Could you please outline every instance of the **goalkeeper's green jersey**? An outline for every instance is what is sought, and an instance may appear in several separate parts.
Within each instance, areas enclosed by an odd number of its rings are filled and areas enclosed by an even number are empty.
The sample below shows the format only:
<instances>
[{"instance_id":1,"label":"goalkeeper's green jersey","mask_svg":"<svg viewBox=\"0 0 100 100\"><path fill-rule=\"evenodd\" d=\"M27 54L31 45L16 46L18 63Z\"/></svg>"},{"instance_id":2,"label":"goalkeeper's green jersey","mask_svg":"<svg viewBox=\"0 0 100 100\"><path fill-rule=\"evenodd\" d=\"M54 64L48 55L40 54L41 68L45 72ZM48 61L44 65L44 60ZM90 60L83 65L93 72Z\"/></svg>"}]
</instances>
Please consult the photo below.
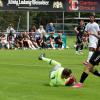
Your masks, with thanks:
<instances>
[{"instance_id":1,"label":"goalkeeper's green jersey","mask_svg":"<svg viewBox=\"0 0 100 100\"><path fill-rule=\"evenodd\" d=\"M64 69L63 67L59 68L58 70L54 71L51 72L50 77L50 86L58 86L60 85L64 86L66 81L66 79L63 79L61 78L62 72Z\"/></svg>"}]
</instances>

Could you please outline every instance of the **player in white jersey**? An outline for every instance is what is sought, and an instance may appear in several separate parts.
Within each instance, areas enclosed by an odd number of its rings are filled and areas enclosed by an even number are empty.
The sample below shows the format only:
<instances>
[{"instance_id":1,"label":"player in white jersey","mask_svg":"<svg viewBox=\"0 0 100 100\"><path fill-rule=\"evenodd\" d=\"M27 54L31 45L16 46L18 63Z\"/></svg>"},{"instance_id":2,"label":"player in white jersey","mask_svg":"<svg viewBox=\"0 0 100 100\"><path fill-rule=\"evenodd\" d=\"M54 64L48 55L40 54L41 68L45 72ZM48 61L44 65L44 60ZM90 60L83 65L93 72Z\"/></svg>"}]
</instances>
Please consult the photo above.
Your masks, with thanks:
<instances>
[{"instance_id":1,"label":"player in white jersey","mask_svg":"<svg viewBox=\"0 0 100 100\"><path fill-rule=\"evenodd\" d=\"M88 64L86 63L89 62L90 59L93 53L96 49L97 48L98 40L95 36L96 35L98 35L100 34L100 30L99 26L95 21L95 16L93 15L90 16L90 21L86 26L85 30L86 32L89 36L89 52L88 57L86 62L85 60L84 64ZM95 35L94 35L94 34L95 34Z\"/></svg>"},{"instance_id":2,"label":"player in white jersey","mask_svg":"<svg viewBox=\"0 0 100 100\"><path fill-rule=\"evenodd\" d=\"M99 39L98 42L98 44L96 50L91 57L88 64L86 65L85 66L84 70L81 75L79 83L76 84L72 87L76 88L80 88L84 86L83 85L88 76L90 72L94 75L100 77L100 73L97 68L96 69L97 66L95 65L99 65L100 61L100 34L99 36L97 35L93 35L95 36ZM95 66L96 66L96 67L95 67Z\"/></svg>"}]
</instances>

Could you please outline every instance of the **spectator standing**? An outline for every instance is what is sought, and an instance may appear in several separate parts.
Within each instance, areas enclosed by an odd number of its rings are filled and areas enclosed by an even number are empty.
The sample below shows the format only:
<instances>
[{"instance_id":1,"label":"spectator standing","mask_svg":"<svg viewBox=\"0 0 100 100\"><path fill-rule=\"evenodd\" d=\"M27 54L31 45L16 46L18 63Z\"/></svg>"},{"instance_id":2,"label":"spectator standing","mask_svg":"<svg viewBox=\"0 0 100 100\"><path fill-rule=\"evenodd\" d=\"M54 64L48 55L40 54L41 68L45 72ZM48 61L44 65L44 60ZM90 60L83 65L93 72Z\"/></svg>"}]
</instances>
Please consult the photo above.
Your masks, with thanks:
<instances>
[{"instance_id":1,"label":"spectator standing","mask_svg":"<svg viewBox=\"0 0 100 100\"><path fill-rule=\"evenodd\" d=\"M55 33L55 29L53 23L48 23L50 24L47 24L46 28L46 32L49 33Z\"/></svg>"}]
</instances>

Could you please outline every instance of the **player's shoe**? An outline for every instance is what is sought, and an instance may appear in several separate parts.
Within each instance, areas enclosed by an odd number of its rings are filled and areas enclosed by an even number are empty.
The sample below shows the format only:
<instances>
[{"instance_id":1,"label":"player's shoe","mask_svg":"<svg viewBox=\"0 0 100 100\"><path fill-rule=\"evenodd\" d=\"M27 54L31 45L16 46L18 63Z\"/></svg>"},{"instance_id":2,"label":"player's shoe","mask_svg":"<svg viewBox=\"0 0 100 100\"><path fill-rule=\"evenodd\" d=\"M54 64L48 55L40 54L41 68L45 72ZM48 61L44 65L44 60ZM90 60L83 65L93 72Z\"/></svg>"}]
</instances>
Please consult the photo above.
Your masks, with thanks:
<instances>
[{"instance_id":1,"label":"player's shoe","mask_svg":"<svg viewBox=\"0 0 100 100\"><path fill-rule=\"evenodd\" d=\"M83 87L83 84L82 83L78 83L73 86L71 87L75 88L79 88Z\"/></svg>"},{"instance_id":2,"label":"player's shoe","mask_svg":"<svg viewBox=\"0 0 100 100\"><path fill-rule=\"evenodd\" d=\"M42 60L42 57L45 57L45 53L41 53L38 59L41 60Z\"/></svg>"}]
</instances>

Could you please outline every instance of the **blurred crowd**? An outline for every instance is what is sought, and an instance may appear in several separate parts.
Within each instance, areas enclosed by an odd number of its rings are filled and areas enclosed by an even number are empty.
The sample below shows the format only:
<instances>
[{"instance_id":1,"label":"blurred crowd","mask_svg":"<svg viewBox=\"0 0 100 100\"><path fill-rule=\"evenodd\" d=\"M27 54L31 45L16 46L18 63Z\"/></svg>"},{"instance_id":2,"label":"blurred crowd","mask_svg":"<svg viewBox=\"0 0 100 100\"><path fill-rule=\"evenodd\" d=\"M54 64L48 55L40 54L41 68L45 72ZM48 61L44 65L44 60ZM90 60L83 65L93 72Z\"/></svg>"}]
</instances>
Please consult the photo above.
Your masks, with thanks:
<instances>
[{"instance_id":1,"label":"blurred crowd","mask_svg":"<svg viewBox=\"0 0 100 100\"><path fill-rule=\"evenodd\" d=\"M29 32L16 32L16 31L11 23L6 30L6 32L1 31L0 36L0 48L3 49L1 48L10 49L32 49L34 50L43 48L47 49L51 48L49 49L55 49L55 46L56 44L58 49L63 49L62 43L63 45L62 38L62 33L60 32L57 33L59 34L55 37L54 38L55 30L53 23L48 23L45 29L44 29L43 25L40 25L39 28L35 28L37 27L34 25L30 28Z\"/></svg>"}]
</instances>

